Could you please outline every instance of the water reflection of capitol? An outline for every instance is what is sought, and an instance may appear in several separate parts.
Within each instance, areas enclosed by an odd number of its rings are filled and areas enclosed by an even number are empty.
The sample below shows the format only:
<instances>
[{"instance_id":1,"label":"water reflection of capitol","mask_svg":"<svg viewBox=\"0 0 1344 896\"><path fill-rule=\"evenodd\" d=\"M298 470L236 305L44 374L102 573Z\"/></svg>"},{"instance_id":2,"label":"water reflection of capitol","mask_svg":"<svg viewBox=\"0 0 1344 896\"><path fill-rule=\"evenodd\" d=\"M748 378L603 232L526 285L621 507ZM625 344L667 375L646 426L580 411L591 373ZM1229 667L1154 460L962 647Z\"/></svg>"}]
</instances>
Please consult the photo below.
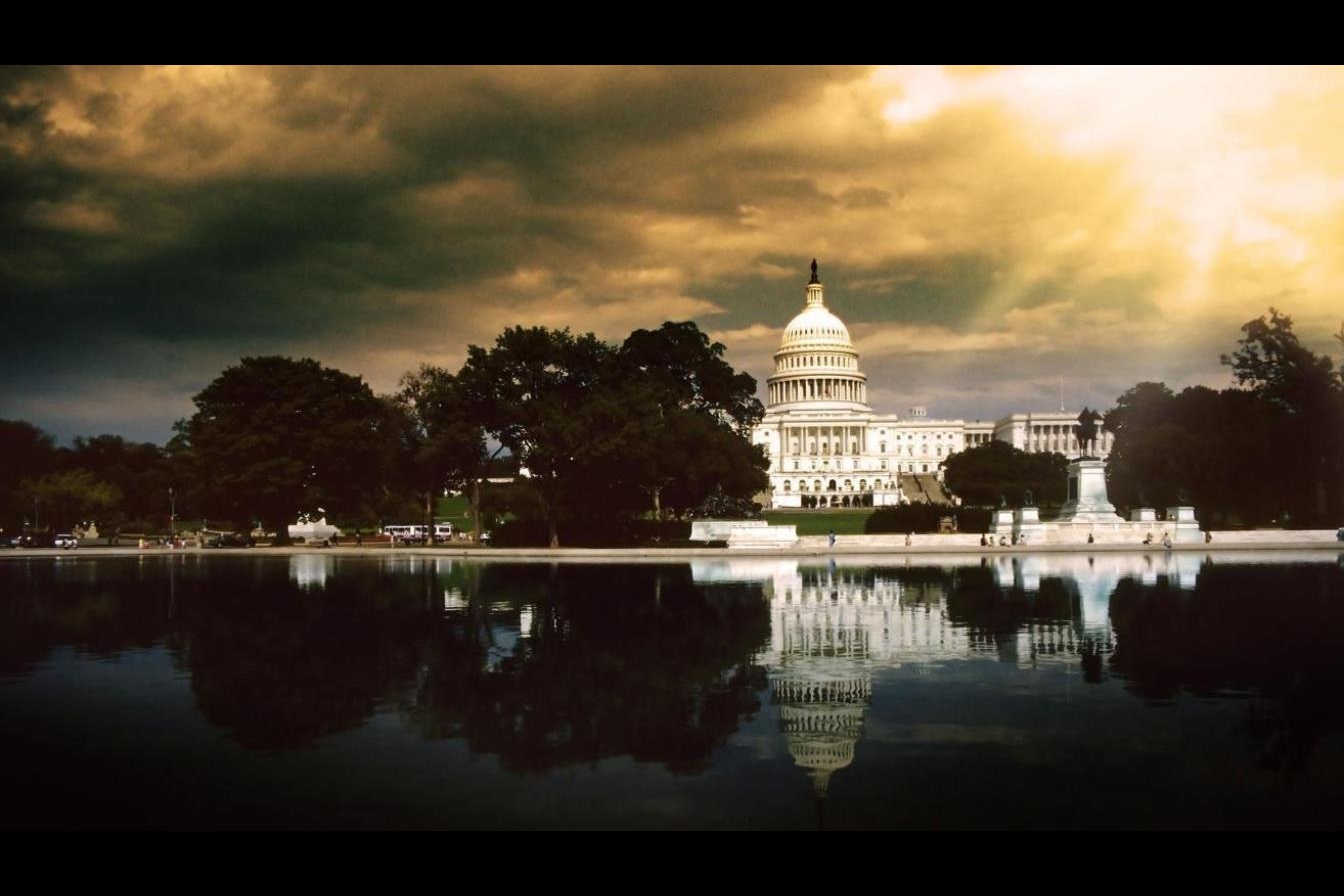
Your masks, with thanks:
<instances>
[{"instance_id":1,"label":"water reflection of capitol","mask_svg":"<svg viewBox=\"0 0 1344 896\"><path fill-rule=\"evenodd\" d=\"M796 765L807 770L817 797L826 797L831 774L852 764L872 697L874 674L880 670L909 667L918 675L936 675L940 668L954 662L1013 662L1026 670L1053 663L1095 661L1115 648L1109 615L1110 596L1122 578L1132 577L1147 585L1163 578L1178 589L1193 589L1203 557L1191 554L1077 556L1059 555L941 558L929 567L803 566L796 560L730 559L692 564L696 581L760 581L771 606L771 641L756 660L766 668L781 728ZM952 603L958 598L1006 601L1005 592L1034 597L1050 580L1057 580L1059 600L1049 612L1027 612L1011 632L977 624L974 611L954 616Z\"/></svg>"}]
</instances>

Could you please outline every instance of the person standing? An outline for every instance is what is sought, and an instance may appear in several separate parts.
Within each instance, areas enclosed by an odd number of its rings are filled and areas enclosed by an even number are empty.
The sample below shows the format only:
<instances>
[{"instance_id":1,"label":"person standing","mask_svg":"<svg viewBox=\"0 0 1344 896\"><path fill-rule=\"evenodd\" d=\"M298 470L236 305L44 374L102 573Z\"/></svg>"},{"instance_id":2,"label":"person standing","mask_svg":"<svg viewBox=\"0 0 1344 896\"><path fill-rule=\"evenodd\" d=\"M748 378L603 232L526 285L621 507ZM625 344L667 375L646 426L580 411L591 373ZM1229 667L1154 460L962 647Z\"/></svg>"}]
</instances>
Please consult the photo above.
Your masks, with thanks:
<instances>
[{"instance_id":1,"label":"person standing","mask_svg":"<svg viewBox=\"0 0 1344 896\"><path fill-rule=\"evenodd\" d=\"M828 538L829 546L833 548L836 543L836 535L833 529L831 529L828 534Z\"/></svg>"}]
</instances>

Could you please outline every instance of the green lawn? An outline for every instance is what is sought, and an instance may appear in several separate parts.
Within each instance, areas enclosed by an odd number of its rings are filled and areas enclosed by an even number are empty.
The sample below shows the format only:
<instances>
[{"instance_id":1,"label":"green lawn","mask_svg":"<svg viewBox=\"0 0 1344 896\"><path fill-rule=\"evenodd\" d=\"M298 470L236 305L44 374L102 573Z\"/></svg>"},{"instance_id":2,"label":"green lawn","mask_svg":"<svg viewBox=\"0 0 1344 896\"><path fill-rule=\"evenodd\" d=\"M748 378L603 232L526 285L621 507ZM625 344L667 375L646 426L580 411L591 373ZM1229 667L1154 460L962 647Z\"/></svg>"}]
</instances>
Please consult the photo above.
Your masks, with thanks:
<instances>
[{"instance_id":1,"label":"green lawn","mask_svg":"<svg viewBox=\"0 0 1344 896\"><path fill-rule=\"evenodd\" d=\"M863 534L866 520L874 512L870 507L857 509L837 509L806 511L789 510L785 511L767 511L763 514L768 522L775 525L795 525L798 535L824 535L833 530L838 535Z\"/></svg>"},{"instance_id":2,"label":"green lawn","mask_svg":"<svg viewBox=\"0 0 1344 896\"><path fill-rule=\"evenodd\" d=\"M468 499L464 494L455 496L439 497L436 503L434 519L436 523L450 522L453 526L455 531L471 531L473 527Z\"/></svg>"}]
</instances>

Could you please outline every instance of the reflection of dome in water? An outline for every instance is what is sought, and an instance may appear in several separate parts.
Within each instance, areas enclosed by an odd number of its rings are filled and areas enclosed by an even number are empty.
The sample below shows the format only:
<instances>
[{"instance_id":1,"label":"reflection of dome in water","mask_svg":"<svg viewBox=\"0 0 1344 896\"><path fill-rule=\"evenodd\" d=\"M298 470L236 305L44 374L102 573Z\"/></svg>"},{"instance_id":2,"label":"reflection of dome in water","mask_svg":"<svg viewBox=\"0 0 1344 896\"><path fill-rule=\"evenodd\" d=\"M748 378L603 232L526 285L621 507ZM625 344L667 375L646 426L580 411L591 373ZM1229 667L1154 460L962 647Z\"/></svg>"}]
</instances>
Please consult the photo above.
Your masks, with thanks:
<instances>
[{"instance_id":1,"label":"reflection of dome in water","mask_svg":"<svg viewBox=\"0 0 1344 896\"><path fill-rule=\"evenodd\" d=\"M781 729L787 740L789 752L798 766L809 770L815 794L821 798L827 795L830 774L853 763L857 741L862 737L864 713L871 699L871 683L863 672L863 677L823 681L797 677L797 668L772 681L773 700L779 705Z\"/></svg>"}]
</instances>

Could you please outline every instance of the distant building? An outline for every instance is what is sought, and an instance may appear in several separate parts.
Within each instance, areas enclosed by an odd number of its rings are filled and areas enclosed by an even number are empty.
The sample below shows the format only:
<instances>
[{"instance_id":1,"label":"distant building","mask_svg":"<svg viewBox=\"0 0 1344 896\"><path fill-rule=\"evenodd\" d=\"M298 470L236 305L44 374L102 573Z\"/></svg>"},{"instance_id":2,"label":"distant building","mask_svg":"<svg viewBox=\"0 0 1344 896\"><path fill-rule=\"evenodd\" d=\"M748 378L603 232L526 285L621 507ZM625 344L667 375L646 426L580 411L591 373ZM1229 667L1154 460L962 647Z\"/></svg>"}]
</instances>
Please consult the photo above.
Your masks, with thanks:
<instances>
[{"instance_id":1,"label":"distant building","mask_svg":"<svg viewBox=\"0 0 1344 896\"><path fill-rule=\"evenodd\" d=\"M906 416L876 414L867 403L867 381L845 324L826 307L814 260L804 309L786 326L767 387L766 415L751 436L769 454L772 507L815 507L882 506L910 502L950 500L942 484L944 464L953 453L996 439L1028 452L1057 452L1074 459L1083 455L1076 436L1078 411L1012 413L993 423L930 419L924 407L911 408ZM1104 459L1111 450L1113 434L1101 430L1096 441L1096 455Z\"/></svg>"}]
</instances>

